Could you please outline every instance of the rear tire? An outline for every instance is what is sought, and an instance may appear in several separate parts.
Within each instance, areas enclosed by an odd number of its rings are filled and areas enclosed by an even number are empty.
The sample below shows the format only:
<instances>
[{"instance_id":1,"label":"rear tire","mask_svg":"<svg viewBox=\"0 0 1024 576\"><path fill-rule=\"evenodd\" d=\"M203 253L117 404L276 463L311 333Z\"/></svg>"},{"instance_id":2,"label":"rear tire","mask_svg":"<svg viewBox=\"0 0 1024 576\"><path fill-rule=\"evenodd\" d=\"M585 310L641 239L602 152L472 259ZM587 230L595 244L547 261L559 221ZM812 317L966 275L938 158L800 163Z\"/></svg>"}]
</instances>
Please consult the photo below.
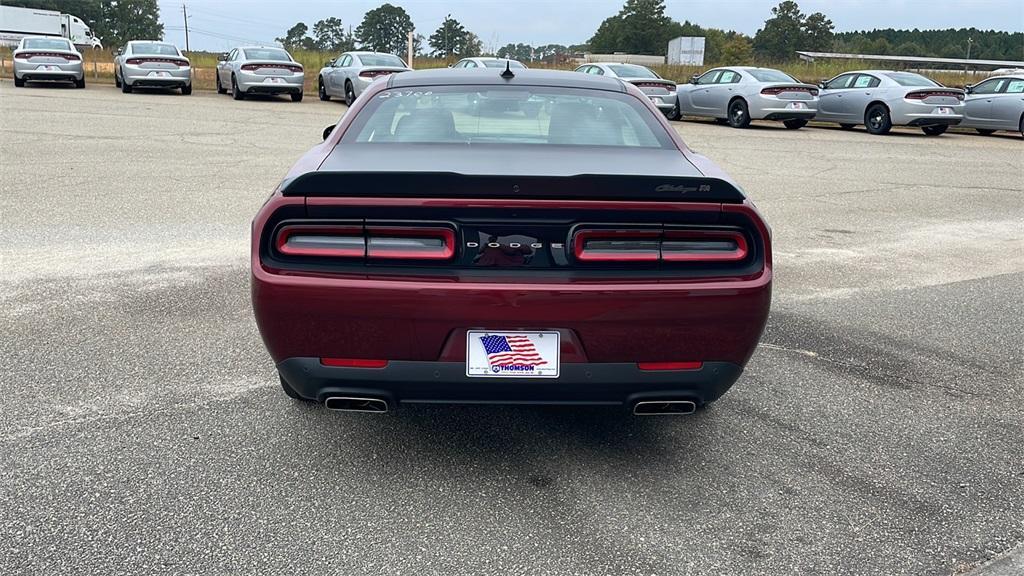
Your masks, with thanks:
<instances>
[{"instance_id":1,"label":"rear tire","mask_svg":"<svg viewBox=\"0 0 1024 576\"><path fill-rule=\"evenodd\" d=\"M15 88L16 87L24 87L25 85L25 81L24 79L20 79L15 76L14 81Z\"/></svg>"},{"instance_id":2,"label":"rear tire","mask_svg":"<svg viewBox=\"0 0 1024 576\"><path fill-rule=\"evenodd\" d=\"M322 76L318 80L318 94L319 100L324 101L330 101L331 97L327 92Z\"/></svg>"},{"instance_id":3,"label":"rear tire","mask_svg":"<svg viewBox=\"0 0 1024 576\"><path fill-rule=\"evenodd\" d=\"M74 82L75 88L80 89L84 89L86 85L86 82L84 74L83 76L80 80L76 79Z\"/></svg>"},{"instance_id":4,"label":"rear tire","mask_svg":"<svg viewBox=\"0 0 1024 576\"><path fill-rule=\"evenodd\" d=\"M191 83L181 87L181 91L182 95L191 95L193 90L193 87Z\"/></svg>"},{"instance_id":5,"label":"rear tire","mask_svg":"<svg viewBox=\"0 0 1024 576\"><path fill-rule=\"evenodd\" d=\"M293 102L301 102L303 99L303 94L304 93L301 92L297 93L293 93L290 95Z\"/></svg>"},{"instance_id":6,"label":"rear tire","mask_svg":"<svg viewBox=\"0 0 1024 576\"><path fill-rule=\"evenodd\" d=\"M731 127L740 129L747 128L750 124L751 120L749 114L748 106L744 100L738 98L730 103L728 111L728 122Z\"/></svg>"},{"instance_id":7,"label":"rear tire","mask_svg":"<svg viewBox=\"0 0 1024 576\"><path fill-rule=\"evenodd\" d=\"M922 127L923 133L928 136L938 136L946 132L949 126L943 125L935 125L933 126L926 126Z\"/></svg>"},{"instance_id":8,"label":"rear tire","mask_svg":"<svg viewBox=\"0 0 1024 576\"><path fill-rule=\"evenodd\" d=\"M842 130L844 130L849 131L854 129L856 125L854 124L850 124L840 123L839 125Z\"/></svg>"},{"instance_id":9,"label":"rear tire","mask_svg":"<svg viewBox=\"0 0 1024 576\"><path fill-rule=\"evenodd\" d=\"M132 86L126 82L122 80L122 84L121 86L122 92L127 94L132 92Z\"/></svg>"},{"instance_id":10,"label":"rear tire","mask_svg":"<svg viewBox=\"0 0 1024 576\"><path fill-rule=\"evenodd\" d=\"M807 125L808 121L804 119L790 119L783 122L784 126L788 129L793 130L799 129Z\"/></svg>"},{"instance_id":11,"label":"rear tire","mask_svg":"<svg viewBox=\"0 0 1024 576\"><path fill-rule=\"evenodd\" d=\"M227 90L222 85L220 78L219 73L216 73L216 90L218 94L226 94Z\"/></svg>"},{"instance_id":12,"label":"rear tire","mask_svg":"<svg viewBox=\"0 0 1024 576\"><path fill-rule=\"evenodd\" d=\"M677 101L677 103L666 115L667 119L671 121L679 121L682 117L679 106Z\"/></svg>"},{"instance_id":13,"label":"rear tire","mask_svg":"<svg viewBox=\"0 0 1024 576\"><path fill-rule=\"evenodd\" d=\"M115 70L114 74L115 88L121 88L122 84L122 83L118 74L116 70Z\"/></svg>"},{"instance_id":14,"label":"rear tire","mask_svg":"<svg viewBox=\"0 0 1024 576\"><path fill-rule=\"evenodd\" d=\"M995 133L995 130L989 129L976 129L977 132L981 135L985 136L989 136Z\"/></svg>"},{"instance_id":15,"label":"rear tire","mask_svg":"<svg viewBox=\"0 0 1024 576\"><path fill-rule=\"evenodd\" d=\"M345 86L345 102L347 106L352 106L356 98L353 86L350 81L346 81Z\"/></svg>"},{"instance_id":16,"label":"rear tire","mask_svg":"<svg viewBox=\"0 0 1024 576\"><path fill-rule=\"evenodd\" d=\"M865 123L868 133L875 135L884 135L890 132L892 125L890 113L887 107L882 104L874 104L868 108L865 114Z\"/></svg>"},{"instance_id":17,"label":"rear tire","mask_svg":"<svg viewBox=\"0 0 1024 576\"><path fill-rule=\"evenodd\" d=\"M231 93L234 100L244 100L245 94L239 90L237 83L236 77L232 74L231 83Z\"/></svg>"}]
</instances>

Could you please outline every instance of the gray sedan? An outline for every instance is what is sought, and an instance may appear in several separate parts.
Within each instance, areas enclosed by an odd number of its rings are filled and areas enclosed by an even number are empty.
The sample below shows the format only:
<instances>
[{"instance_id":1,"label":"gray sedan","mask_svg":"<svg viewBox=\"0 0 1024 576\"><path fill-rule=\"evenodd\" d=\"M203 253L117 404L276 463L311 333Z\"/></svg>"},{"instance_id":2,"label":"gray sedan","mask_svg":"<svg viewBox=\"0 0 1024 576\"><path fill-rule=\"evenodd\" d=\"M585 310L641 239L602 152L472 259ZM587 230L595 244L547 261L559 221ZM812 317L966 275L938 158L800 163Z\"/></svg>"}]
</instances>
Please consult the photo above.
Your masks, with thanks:
<instances>
[{"instance_id":1,"label":"gray sedan","mask_svg":"<svg viewBox=\"0 0 1024 576\"><path fill-rule=\"evenodd\" d=\"M1020 76L999 76L990 78L974 86L968 86L962 126L976 129L980 134L989 135L998 130L1017 131L1024 135L1024 75Z\"/></svg>"},{"instance_id":2,"label":"gray sedan","mask_svg":"<svg viewBox=\"0 0 1024 576\"><path fill-rule=\"evenodd\" d=\"M708 117L736 128L746 128L752 120L771 120L782 121L787 129L799 129L817 114L819 87L803 83L783 72L775 69L738 66L712 69L701 75L694 75L689 83L678 87L678 104L681 115Z\"/></svg>"},{"instance_id":3,"label":"gray sedan","mask_svg":"<svg viewBox=\"0 0 1024 576\"><path fill-rule=\"evenodd\" d=\"M318 93L320 100L329 100L333 97L343 98L347 105L351 105L360 94L376 79L411 70L403 60L391 54L384 53L355 51L347 52L328 62L318 75Z\"/></svg>"},{"instance_id":4,"label":"gray sedan","mask_svg":"<svg viewBox=\"0 0 1024 576\"><path fill-rule=\"evenodd\" d=\"M851 129L860 124L864 124L870 134L887 134L894 125L920 127L926 135L934 136L944 133L949 126L962 122L965 96L964 90L947 88L917 73L877 70L847 72L821 83L820 103L816 121L836 122L844 129Z\"/></svg>"},{"instance_id":5,"label":"gray sedan","mask_svg":"<svg viewBox=\"0 0 1024 576\"><path fill-rule=\"evenodd\" d=\"M23 87L27 81L70 81L78 88L85 88L85 77L82 56L68 40L62 38L40 37L23 37L13 53L14 82L16 87Z\"/></svg>"},{"instance_id":6,"label":"gray sedan","mask_svg":"<svg viewBox=\"0 0 1024 576\"><path fill-rule=\"evenodd\" d=\"M121 88L124 93L130 93L135 87L151 87L180 88L182 94L187 95L192 94L192 79L190 62L175 45L158 41L130 41L123 47L118 49L114 61L114 73L115 85Z\"/></svg>"},{"instance_id":7,"label":"gray sedan","mask_svg":"<svg viewBox=\"0 0 1024 576\"><path fill-rule=\"evenodd\" d=\"M657 108L670 119L678 119L679 115L676 100L676 83L662 78L649 68L640 65L621 63L592 63L579 66L575 71L588 74L617 78L635 85L644 92Z\"/></svg>"},{"instance_id":8,"label":"gray sedan","mask_svg":"<svg viewBox=\"0 0 1024 576\"><path fill-rule=\"evenodd\" d=\"M292 100L298 102L302 100L305 75L303 66L294 60L285 49L270 47L238 47L226 53L221 54L216 68L216 91L222 95L230 90L234 100L243 100L246 94L289 94Z\"/></svg>"},{"instance_id":9,"label":"gray sedan","mask_svg":"<svg viewBox=\"0 0 1024 576\"><path fill-rule=\"evenodd\" d=\"M513 59L492 57L471 57L462 59L450 68L488 68L505 69L507 65L510 69L528 69L525 65L518 61Z\"/></svg>"}]
</instances>

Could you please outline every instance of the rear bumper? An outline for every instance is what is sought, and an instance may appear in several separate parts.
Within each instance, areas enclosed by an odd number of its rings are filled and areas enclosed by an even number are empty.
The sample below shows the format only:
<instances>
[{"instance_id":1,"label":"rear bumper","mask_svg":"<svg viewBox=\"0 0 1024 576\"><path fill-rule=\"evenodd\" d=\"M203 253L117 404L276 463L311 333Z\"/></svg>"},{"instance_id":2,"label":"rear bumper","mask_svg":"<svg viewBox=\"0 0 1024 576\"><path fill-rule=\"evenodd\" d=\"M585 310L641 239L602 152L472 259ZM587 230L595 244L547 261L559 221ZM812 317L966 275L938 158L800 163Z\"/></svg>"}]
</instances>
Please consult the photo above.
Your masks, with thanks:
<instances>
[{"instance_id":1,"label":"rear bumper","mask_svg":"<svg viewBox=\"0 0 1024 576\"><path fill-rule=\"evenodd\" d=\"M425 362L407 361L391 362L384 368L346 368L323 366L317 357L284 359L277 367L283 378L304 398L321 402L332 396L376 398L386 400L391 406L403 403L565 404L574 405L631 405L644 400L691 400L699 405L717 399L729 389L742 373L740 365L724 362L708 362L697 370L665 371L641 371L633 363L562 363L558 379L472 378L466 376L464 362Z\"/></svg>"},{"instance_id":2,"label":"rear bumper","mask_svg":"<svg viewBox=\"0 0 1024 576\"><path fill-rule=\"evenodd\" d=\"M84 72L81 63L75 64L67 64L59 65L60 70L38 70L38 64L31 64L15 61L14 68L14 76L20 80L35 81L53 80L56 81L69 81L80 80L84 78Z\"/></svg>"},{"instance_id":3,"label":"rear bumper","mask_svg":"<svg viewBox=\"0 0 1024 576\"><path fill-rule=\"evenodd\" d=\"M177 87L191 84L191 69L166 70L162 70L162 72L167 72L168 76L159 77L148 75L155 70L139 68L128 66L123 67L125 75L123 79L128 85L133 87L137 86L142 87L148 86L155 87Z\"/></svg>"},{"instance_id":4,"label":"rear bumper","mask_svg":"<svg viewBox=\"0 0 1024 576\"><path fill-rule=\"evenodd\" d=\"M236 74L236 80L241 91L249 93L271 94L292 93L299 93L303 91L304 75L300 73L289 75L263 75L240 72ZM269 78L279 78L284 81L280 83L269 83L265 80Z\"/></svg>"}]
</instances>

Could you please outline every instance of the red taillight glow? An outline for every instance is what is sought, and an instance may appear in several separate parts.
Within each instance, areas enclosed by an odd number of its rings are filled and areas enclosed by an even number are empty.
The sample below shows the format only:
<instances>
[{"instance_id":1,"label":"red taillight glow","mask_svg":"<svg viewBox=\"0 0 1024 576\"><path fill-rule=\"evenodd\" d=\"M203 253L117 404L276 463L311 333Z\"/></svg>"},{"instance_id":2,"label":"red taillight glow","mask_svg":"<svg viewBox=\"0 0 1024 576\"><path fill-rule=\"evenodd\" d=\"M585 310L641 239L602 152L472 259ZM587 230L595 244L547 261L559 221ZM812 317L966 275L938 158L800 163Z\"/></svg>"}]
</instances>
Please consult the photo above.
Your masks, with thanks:
<instances>
[{"instance_id":1,"label":"red taillight glow","mask_svg":"<svg viewBox=\"0 0 1024 576\"><path fill-rule=\"evenodd\" d=\"M736 262L744 260L749 255L749 246L745 235L738 231L730 230L696 229L670 229L662 230L640 229L586 229L577 231L573 236L572 247L575 258L582 262L655 262L659 261L672 263L693 262Z\"/></svg>"},{"instance_id":2,"label":"red taillight glow","mask_svg":"<svg viewBox=\"0 0 1024 576\"><path fill-rule=\"evenodd\" d=\"M905 98L912 100L923 100L933 96L938 97L954 97L961 101L965 100L965 96L963 93L954 91L946 91L937 90L933 91L927 91L913 92L906 94Z\"/></svg>"},{"instance_id":3,"label":"red taillight glow","mask_svg":"<svg viewBox=\"0 0 1024 576\"><path fill-rule=\"evenodd\" d=\"M694 370L698 370L702 368L703 363L699 361L689 361L687 362L642 362L637 364L638 368L645 371L671 371Z\"/></svg>"},{"instance_id":4,"label":"red taillight glow","mask_svg":"<svg viewBox=\"0 0 1024 576\"><path fill-rule=\"evenodd\" d=\"M399 260L448 260L455 255L455 230L447 227L407 226L311 225L298 224L285 226L279 230L275 242L276 251L286 256Z\"/></svg>"},{"instance_id":5,"label":"red taillight glow","mask_svg":"<svg viewBox=\"0 0 1024 576\"><path fill-rule=\"evenodd\" d=\"M368 359L332 358L320 358L321 365L335 367L362 368L384 368L388 365L388 360Z\"/></svg>"}]
</instances>

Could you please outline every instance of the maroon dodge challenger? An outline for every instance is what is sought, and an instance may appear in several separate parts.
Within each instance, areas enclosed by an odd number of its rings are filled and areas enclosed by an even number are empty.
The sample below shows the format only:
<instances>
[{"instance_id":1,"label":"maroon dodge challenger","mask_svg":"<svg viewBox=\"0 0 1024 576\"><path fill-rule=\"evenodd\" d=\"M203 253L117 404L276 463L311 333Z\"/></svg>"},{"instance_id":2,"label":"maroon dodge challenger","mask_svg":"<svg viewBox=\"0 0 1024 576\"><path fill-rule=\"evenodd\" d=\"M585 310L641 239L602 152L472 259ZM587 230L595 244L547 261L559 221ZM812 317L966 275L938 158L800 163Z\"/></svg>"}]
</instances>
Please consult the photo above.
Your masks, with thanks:
<instances>
[{"instance_id":1,"label":"maroon dodge challenger","mask_svg":"<svg viewBox=\"0 0 1024 576\"><path fill-rule=\"evenodd\" d=\"M318 144L300 159L255 217L252 230L252 299L258 326L288 396L342 410L384 412L403 403L473 403L622 405L635 414L687 414L720 397L736 381L756 347L770 308L772 267L769 229L751 202L717 166L689 149L641 90L618 79L555 71L443 69L400 73L372 84Z\"/></svg>"}]
</instances>

